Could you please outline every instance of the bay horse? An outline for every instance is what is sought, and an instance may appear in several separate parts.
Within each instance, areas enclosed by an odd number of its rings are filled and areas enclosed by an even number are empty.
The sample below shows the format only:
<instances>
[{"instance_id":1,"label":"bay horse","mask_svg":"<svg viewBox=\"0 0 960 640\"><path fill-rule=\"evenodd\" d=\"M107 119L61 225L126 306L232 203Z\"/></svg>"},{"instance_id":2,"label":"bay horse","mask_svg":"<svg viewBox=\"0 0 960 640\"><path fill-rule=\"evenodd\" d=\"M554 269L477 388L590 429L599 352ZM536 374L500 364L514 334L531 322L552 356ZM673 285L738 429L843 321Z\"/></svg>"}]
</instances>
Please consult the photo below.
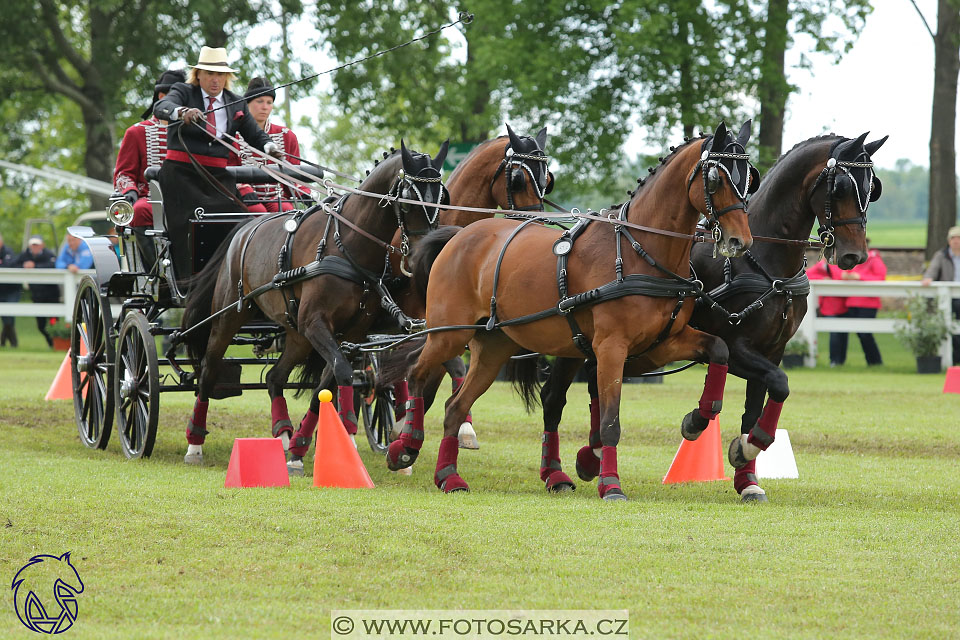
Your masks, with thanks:
<instances>
[{"instance_id":1,"label":"bay horse","mask_svg":"<svg viewBox=\"0 0 960 640\"><path fill-rule=\"evenodd\" d=\"M872 156L888 138L865 143L866 133L855 139L826 134L800 142L778 160L763 179L749 203L749 226L756 240L752 249L736 260L714 258L710 245L694 246L691 257L692 267L718 308L705 299L698 301L690 321L692 326L723 339L730 349L729 372L748 381L740 436L731 443L729 458L735 468L734 485L744 502L768 500L755 475L755 456L774 442L779 415L789 392L787 375L779 366L787 341L795 334L806 312L809 285L805 272L805 250L814 222L820 221L818 232L828 260L847 270L867 259L866 228L867 206L881 196L882 184L872 171ZM584 360L557 360L541 392L545 432L557 432L566 398L566 391ZM588 445L578 451L576 469L580 478L588 482L599 475L601 447L599 428L600 415L592 362L587 364L588 386L591 396L591 427ZM696 440L709 421L694 413L685 417L680 431L685 439ZM641 374L628 363L625 375Z\"/></svg>"},{"instance_id":2,"label":"bay horse","mask_svg":"<svg viewBox=\"0 0 960 640\"><path fill-rule=\"evenodd\" d=\"M445 183L450 195L450 205L489 209L500 209L535 212L544 210L543 198L553 190L554 177L548 168L549 157L546 153L547 127L543 127L533 136L517 135L507 123L507 134L479 144L457 165ZM390 290L400 308L410 318L425 318L426 288L419 286L408 278L404 278ZM454 394L463 382L467 369L459 355L446 362L433 374L425 385L424 394L426 406L431 406L445 371L451 375ZM494 217L494 213L442 209L439 215L439 225L464 227L474 222ZM479 444L469 412L458 433L460 448L477 449ZM396 420L400 421L405 413L409 394L406 380L393 381L395 397ZM409 274L400 252L391 253L392 272ZM398 231L392 244L399 249L402 243Z\"/></svg>"},{"instance_id":3,"label":"bay horse","mask_svg":"<svg viewBox=\"0 0 960 640\"><path fill-rule=\"evenodd\" d=\"M208 405L221 368L222 358L235 333L259 310L269 319L285 329L285 347L266 377L271 406L273 434L290 440L290 451L299 457L305 453L319 416L312 404L295 436L282 390L293 368L306 362L314 352L332 366L338 389L339 414L348 432L355 434L352 367L339 348L340 340L362 340L374 318L377 299L368 283L382 274L391 239L399 227L406 242L412 242L437 226L437 207L399 204L359 195L343 196L331 211L318 205L299 213L266 215L237 228L193 281L183 317L184 341L199 373L197 401L185 432L189 446L184 462L201 463ZM440 177L449 142L444 142L435 158L408 150L402 140L400 148L378 164L361 184L360 190L436 204L446 202L447 194ZM314 275L304 280L291 277L289 286L271 289L238 306L239 290L246 294L279 278L279 263L286 274L296 274L300 268L312 268ZM232 309L201 325L213 313L232 305Z\"/></svg>"},{"instance_id":4,"label":"bay horse","mask_svg":"<svg viewBox=\"0 0 960 640\"><path fill-rule=\"evenodd\" d=\"M427 278L427 327L453 329L429 333L423 346L408 356L411 397L403 432L387 451L387 465L394 470L413 465L422 445L425 406L422 391L432 369L470 346L471 364L463 386L448 400L434 483L445 493L469 489L457 470L457 430L475 400L490 386L502 365L520 349L573 358L586 351L596 354L602 418L602 468L599 495L606 500L625 500L617 472L616 449L620 434L619 407L623 366L627 356L639 354L651 369L682 357L711 363L699 409L712 418L718 408L727 369L728 350L722 340L686 326L694 306L683 303L697 288L689 278L689 253L698 219L705 214L713 228L719 250L725 255L737 256L752 245L743 190L738 190L730 168L743 177L747 156L742 151L751 131L747 122L735 141L721 122L714 134L686 142L663 160L663 164L633 192L631 199L608 214L611 224L586 220L564 233L539 225L503 219L481 220L454 234L444 228L430 234L421 244L414 259L416 279ZM569 478L551 467L559 459L558 440L544 433L543 466L556 483L569 483Z\"/></svg>"}]
</instances>

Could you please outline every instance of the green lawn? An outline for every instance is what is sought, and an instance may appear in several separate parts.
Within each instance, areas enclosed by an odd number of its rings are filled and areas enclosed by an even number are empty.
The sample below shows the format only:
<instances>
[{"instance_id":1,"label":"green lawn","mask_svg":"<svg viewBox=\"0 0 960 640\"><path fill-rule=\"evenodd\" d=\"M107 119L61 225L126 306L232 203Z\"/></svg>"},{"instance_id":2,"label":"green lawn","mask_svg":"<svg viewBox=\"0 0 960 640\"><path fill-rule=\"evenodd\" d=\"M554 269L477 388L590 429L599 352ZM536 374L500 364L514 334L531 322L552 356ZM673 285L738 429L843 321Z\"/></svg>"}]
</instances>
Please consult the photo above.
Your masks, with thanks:
<instances>
[{"instance_id":1,"label":"green lawn","mask_svg":"<svg viewBox=\"0 0 960 640\"><path fill-rule=\"evenodd\" d=\"M801 479L762 481L772 501L764 505L741 505L729 482L665 486L660 483L678 446L680 417L695 406L703 379L702 367L669 377L664 384L625 386L620 468L629 503L602 504L593 483L580 482L574 495L549 496L539 482L539 417L525 415L506 386L498 382L473 411L483 449L461 452L459 469L474 491L467 495L442 496L432 485L440 412L428 413L427 444L411 478L394 475L363 445L360 452L377 488L366 491L313 489L310 478L294 478L290 489L224 490L224 477L234 437L268 435L269 410L265 391L211 404L206 468L184 467L183 428L193 400L185 394L163 395L160 431L152 460L125 461L115 435L106 452L80 446L70 402L41 400L63 355L48 352L24 333L25 350L0 350L0 525L0 578L9 580L32 555L70 552L86 587L79 599L79 618L68 638L197 637L328 637L330 609L492 609L496 608L629 609L633 638L882 638L954 638L960 628L960 500L960 395L942 394L943 375L916 376L907 353L887 337L880 337L886 366L868 369L854 337L847 367L790 371L791 391L780 425L790 431ZM561 434L565 468L573 475L573 455L587 436L585 385L575 385ZM743 382L730 379L721 424L725 443L738 431ZM0 611L0 637L29 637L9 605ZM304 411L306 400L290 400L292 414Z\"/></svg>"},{"instance_id":2,"label":"green lawn","mask_svg":"<svg viewBox=\"0 0 960 640\"><path fill-rule=\"evenodd\" d=\"M902 222L881 220L870 220L868 223L867 232L871 242L871 246L878 247L910 247L921 248L926 247L927 221Z\"/></svg>"}]
</instances>

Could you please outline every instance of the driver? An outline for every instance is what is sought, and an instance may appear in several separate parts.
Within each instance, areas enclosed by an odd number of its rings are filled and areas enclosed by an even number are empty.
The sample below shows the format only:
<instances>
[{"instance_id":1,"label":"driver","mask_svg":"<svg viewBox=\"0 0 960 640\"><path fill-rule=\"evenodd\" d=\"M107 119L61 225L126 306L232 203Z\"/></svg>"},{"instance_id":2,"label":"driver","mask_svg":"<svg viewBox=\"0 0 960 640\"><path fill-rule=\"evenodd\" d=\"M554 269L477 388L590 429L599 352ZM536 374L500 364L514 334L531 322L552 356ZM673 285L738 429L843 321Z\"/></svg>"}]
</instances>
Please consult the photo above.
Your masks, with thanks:
<instances>
[{"instance_id":1,"label":"driver","mask_svg":"<svg viewBox=\"0 0 960 640\"><path fill-rule=\"evenodd\" d=\"M281 152L265 131L257 125L242 97L228 90L236 71L228 66L226 49L203 46L197 64L191 67L186 83L174 83L166 96L154 105L154 116L170 122L167 140L167 154L159 173L159 181L163 195L167 229L177 277L181 280L193 274L192 254L188 234L190 217L198 207L208 213L246 210L237 191L235 180L226 170L231 149L229 141L218 142L217 138L240 133L248 144L275 157L281 157Z\"/></svg>"}]
</instances>

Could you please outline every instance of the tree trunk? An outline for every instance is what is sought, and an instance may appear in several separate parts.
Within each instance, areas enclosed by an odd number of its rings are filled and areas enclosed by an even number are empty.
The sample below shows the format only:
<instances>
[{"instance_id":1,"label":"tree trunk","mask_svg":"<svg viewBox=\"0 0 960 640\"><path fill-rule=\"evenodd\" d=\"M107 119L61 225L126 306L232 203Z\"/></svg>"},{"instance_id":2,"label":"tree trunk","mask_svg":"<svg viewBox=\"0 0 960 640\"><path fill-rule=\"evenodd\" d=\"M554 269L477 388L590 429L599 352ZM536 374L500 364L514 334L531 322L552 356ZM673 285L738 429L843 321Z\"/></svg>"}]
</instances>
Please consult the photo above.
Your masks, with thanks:
<instances>
[{"instance_id":1,"label":"tree trunk","mask_svg":"<svg viewBox=\"0 0 960 640\"><path fill-rule=\"evenodd\" d=\"M945 244L948 229L957 222L957 192L955 140L956 130L956 106L960 60L960 49L958 41L960 30L960 11L955 0L938 0L938 29L934 38L935 56L935 74L930 137L930 168L929 207L926 253L928 259Z\"/></svg>"},{"instance_id":2,"label":"tree trunk","mask_svg":"<svg viewBox=\"0 0 960 640\"><path fill-rule=\"evenodd\" d=\"M785 73L785 53L789 39L788 30L789 11L788 0L769 0L767 14L763 47L763 59L758 90L760 106L759 153L757 165L762 173L774 163L781 153L785 105L789 89Z\"/></svg>"},{"instance_id":3,"label":"tree trunk","mask_svg":"<svg viewBox=\"0 0 960 640\"><path fill-rule=\"evenodd\" d=\"M84 111L83 115L86 141L85 158L85 170L88 177L98 179L112 184L115 159L114 141L112 131L113 117L110 113L105 101L101 101L100 110L96 112ZM91 210L103 210L108 202L106 197L90 193L89 197Z\"/></svg>"},{"instance_id":4,"label":"tree trunk","mask_svg":"<svg viewBox=\"0 0 960 640\"><path fill-rule=\"evenodd\" d=\"M694 136L695 118L692 102L695 98L691 68L692 64L693 48L690 42L690 26L685 15L680 15L678 22L678 40L680 44L682 58L679 65L680 99L680 117L684 138L690 138ZM699 123L701 128L706 126L706 123Z\"/></svg>"}]
</instances>

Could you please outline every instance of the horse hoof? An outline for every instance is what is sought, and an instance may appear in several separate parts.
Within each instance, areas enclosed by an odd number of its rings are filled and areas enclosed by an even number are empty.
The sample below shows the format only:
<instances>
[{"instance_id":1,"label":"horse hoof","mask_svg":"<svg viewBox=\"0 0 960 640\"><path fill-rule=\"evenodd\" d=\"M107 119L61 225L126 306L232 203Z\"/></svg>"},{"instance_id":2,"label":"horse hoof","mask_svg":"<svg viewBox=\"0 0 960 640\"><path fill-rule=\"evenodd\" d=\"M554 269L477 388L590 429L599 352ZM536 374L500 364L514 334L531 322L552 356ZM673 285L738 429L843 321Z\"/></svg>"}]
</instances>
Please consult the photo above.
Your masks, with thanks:
<instances>
[{"instance_id":1,"label":"horse hoof","mask_svg":"<svg viewBox=\"0 0 960 640\"><path fill-rule=\"evenodd\" d=\"M590 482L598 476L600 471L600 460L596 455L591 447L585 446L579 450L577 454L575 467L578 477L585 482Z\"/></svg>"},{"instance_id":2,"label":"horse hoof","mask_svg":"<svg viewBox=\"0 0 960 640\"><path fill-rule=\"evenodd\" d=\"M411 476L412 474L412 467L406 467L404 468L400 468L393 472L397 474L398 475L407 476Z\"/></svg>"},{"instance_id":3,"label":"horse hoof","mask_svg":"<svg viewBox=\"0 0 960 640\"><path fill-rule=\"evenodd\" d=\"M752 458L748 458L744 448L744 443L746 440L746 436L741 435L731 441L728 451L728 460L733 467L737 469L741 468L747 464Z\"/></svg>"},{"instance_id":4,"label":"horse hoof","mask_svg":"<svg viewBox=\"0 0 960 640\"><path fill-rule=\"evenodd\" d=\"M603 495L602 499L605 501L627 501L628 499L626 495L618 488L611 488Z\"/></svg>"},{"instance_id":5,"label":"horse hoof","mask_svg":"<svg viewBox=\"0 0 960 640\"><path fill-rule=\"evenodd\" d=\"M695 409L683 417L681 428L681 434L683 438L689 441L696 441L709 424L709 420L700 415L699 409Z\"/></svg>"},{"instance_id":6,"label":"horse hoof","mask_svg":"<svg viewBox=\"0 0 960 640\"><path fill-rule=\"evenodd\" d=\"M287 462L288 477L299 477L304 475L304 468L303 464L302 460L291 460Z\"/></svg>"},{"instance_id":7,"label":"horse hoof","mask_svg":"<svg viewBox=\"0 0 960 640\"><path fill-rule=\"evenodd\" d=\"M764 490L757 485L753 485L750 485L743 489L741 493L741 502L747 503L750 502L769 502Z\"/></svg>"},{"instance_id":8,"label":"horse hoof","mask_svg":"<svg viewBox=\"0 0 960 640\"><path fill-rule=\"evenodd\" d=\"M570 478L564 472L557 470L549 475L545 482L546 491L553 493L569 493L575 491L576 486Z\"/></svg>"},{"instance_id":9,"label":"horse hoof","mask_svg":"<svg viewBox=\"0 0 960 640\"><path fill-rule=\"evenodd\" d=\"M418 457L419 451L405 446L402 441L398 440L390 444L386 457L388 469L392 471L397 471L412 466Z\"/></svg>"},{"instance_id":10,"label":"horse hoof","mask_svg":"<svg viewBox=\"0 0 960 640\"><path fill-rule=\"evenodd\" d=\"M467 449L476 450L480 448L479 442L475 431L472 424L469 422L464 422L460 427L458 434L458 444L460 449Z\"/></svg>"},{"instance_id":11,"label":"horse hoof","mask_svg":"<svg viewBox=\"0 0 960 640\"><path fill-rule=\"evenodd\" d=\"M204 461L202 452L198 452L196 453L190 453L186 454L184 458L184 462L189 465L203 465Z\"/></svg>"},{"instance_id":12,"label":"horse hoof","mask_svg":"<svg viewBox=\"0 0 960 640\"><path fill-rule=\"evenodd\" d=\"M469 492L469 487L465 481L458 474L454 473L446 478L440 483L439 487L443 492L447 494L461 492Z\"/></svg>"}]
</instances>

